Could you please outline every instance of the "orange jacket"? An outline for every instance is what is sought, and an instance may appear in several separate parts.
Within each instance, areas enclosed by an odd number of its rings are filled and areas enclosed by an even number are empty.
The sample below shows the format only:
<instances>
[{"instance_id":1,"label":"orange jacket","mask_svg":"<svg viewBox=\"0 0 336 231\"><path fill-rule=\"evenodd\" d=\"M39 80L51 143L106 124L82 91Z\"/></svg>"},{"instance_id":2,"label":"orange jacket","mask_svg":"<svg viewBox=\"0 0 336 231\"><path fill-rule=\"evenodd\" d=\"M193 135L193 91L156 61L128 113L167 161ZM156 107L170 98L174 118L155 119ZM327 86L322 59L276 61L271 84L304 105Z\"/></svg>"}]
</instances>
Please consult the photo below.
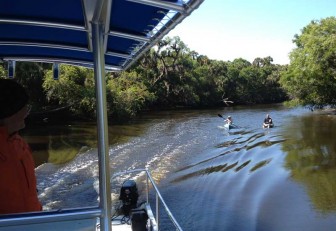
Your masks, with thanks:
<instances>
[{"instance_id":1,"label":"orange jacket","mask_svg":"<svg viewBox=\"0 0 336 231\"><path fill-rule=\"evenodd\" d=\"M24 212L41 211L42 207L37 196L35 171L34 168L34 162L32 157L31 150L26 142L17 134L9 136L6 128L0 126L0 214L17 213Z\"/></svg>"}]
</instances>

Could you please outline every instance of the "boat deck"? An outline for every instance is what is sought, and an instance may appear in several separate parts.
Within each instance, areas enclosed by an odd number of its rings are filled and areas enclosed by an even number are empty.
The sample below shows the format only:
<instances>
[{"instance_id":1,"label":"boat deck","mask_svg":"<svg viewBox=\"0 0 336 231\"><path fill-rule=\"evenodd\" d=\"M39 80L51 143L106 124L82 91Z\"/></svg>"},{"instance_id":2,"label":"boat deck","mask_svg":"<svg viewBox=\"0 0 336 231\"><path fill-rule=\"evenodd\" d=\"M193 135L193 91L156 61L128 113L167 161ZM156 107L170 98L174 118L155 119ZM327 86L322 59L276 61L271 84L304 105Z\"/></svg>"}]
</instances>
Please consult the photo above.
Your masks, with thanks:
<instances>
[{"instance_id":1,"label":"boat deck","mask_svg":"<svg viewBox=\"0 0 336 231\"><path fill-rule=\"evenodd\" d=\"M112 230L115 231L132 231L132 227L129 218L127 218L123 216L119 216L115 218L113 218L111 224L112 222ZM100 231L100 228L99 223L96 228L96 231Z\"/></svg>"},{"instance_id":2,"label":"boat deck","mask_svg":"<svg viewBox=\"0 0 336 231\"><path fill-rule=\"evenodd\" d=\"M122 216L115 217L117 218L112 219L112 230L117 231L132 231L132 227L130 222L130 218Z\"/></svg>"},{"instance_id":3,"label":"boat deck","mask_svg":"<svg viewBox=\"0 0 336 231\"><path fill-rule=\"evenodd\" d=\"M122 215L120 215L118 216L113 218L111 222L112 226L112 230L115 231L132 231L132 228L131 221L130 217L126 217ZM97 225L96 231L100 231L100 227L101 226Z\"/></svg>"}]
</instances>

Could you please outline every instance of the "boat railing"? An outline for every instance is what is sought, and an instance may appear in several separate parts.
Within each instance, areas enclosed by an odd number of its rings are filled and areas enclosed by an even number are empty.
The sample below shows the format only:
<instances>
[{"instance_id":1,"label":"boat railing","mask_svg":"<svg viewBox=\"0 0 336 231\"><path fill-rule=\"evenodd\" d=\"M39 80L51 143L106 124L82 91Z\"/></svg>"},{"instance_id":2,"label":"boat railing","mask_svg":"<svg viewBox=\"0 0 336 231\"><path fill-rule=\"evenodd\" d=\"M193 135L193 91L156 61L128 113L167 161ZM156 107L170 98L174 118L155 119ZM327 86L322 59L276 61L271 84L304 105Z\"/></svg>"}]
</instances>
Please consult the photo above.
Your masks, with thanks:
<instances>
[{"instance_id":1,"label":"boat railing","mask_svg":"<svg viewBox=\"0 0 336 231\"><path fill-rule=\"evenodd\" d=\"M160 215L159 211L160 205L160 201L162 205L172 223L175 227L177 231L183 231L183 230L173 215L163 198L153 178L148 169L133 169L135 170L130 170L114 174L112 178L119 176L128 174L133 173L138 173L145 172L146 174L146 200L147 204L146 206L147 214L149 217L152 226L152 230L154 231L158 230L160 220L159 219ZM151 208L149 204L149 198L150 184L153 188L155 193L155 219L153 214L152 213Z\"/></svg>"},{"instance_id":2,"label":"boat railing","mask_svg":"<svg viewBox=\"0 0 336 231\"><path fill-rule=\"evenodd\" d=\"M95 230L97 218L99 217L102 212L98 207L85 207L87 208L69 209L59 210L53 211L37 212L17 214L3 215L0 218L0 231L8 231L23 230L27 231L46 230L52 227L52 231L75 230Z\"/></svg>"}]
</instances>

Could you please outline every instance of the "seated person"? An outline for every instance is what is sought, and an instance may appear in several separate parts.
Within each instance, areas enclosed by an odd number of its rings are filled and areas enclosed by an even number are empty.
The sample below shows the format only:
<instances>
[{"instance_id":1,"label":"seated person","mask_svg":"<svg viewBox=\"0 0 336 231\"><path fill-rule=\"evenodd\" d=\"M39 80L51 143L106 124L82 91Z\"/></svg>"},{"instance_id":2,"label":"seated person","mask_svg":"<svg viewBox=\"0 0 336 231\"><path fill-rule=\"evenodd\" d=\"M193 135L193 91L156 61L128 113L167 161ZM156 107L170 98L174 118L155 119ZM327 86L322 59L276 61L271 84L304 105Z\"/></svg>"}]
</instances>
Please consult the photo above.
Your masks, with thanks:
<instances>
[{"instance_id":1,"label":"seated person","mask_svg":"<svg viewBox=\"0 0 336 231\"><path fill-rule=\"evenodd\" d=\"M25 127L25 119L29 113L30 108L28 104L28 96L24 88L13 80L5 79L0 79L0 159L0 214L20 213L25 212L41 211L42 207L37 196L35 171L34 162L31 150L28 145L17 132Z\"/></svg>"},{"instance_id":2,"label":"seated person","mask_svg":"<svg viewBox=\"0 0 336 231\"><path fill-rule=\"evenodd\" d=\"M231 116L228 116L226 120L225 119L226 124L232 125L233 122Z\"/></svg>"},{"instance_id":3,"label":"seated person","mask_svg":"<svg viewBox=\"0 0 336 231\"><path fill-rule=\"evenodd\" d=\"M268 128L273 127L273 123L272 119L269 114L267 114L264 120L263 127L264 128Z\"/></svg>"}]
</instances>

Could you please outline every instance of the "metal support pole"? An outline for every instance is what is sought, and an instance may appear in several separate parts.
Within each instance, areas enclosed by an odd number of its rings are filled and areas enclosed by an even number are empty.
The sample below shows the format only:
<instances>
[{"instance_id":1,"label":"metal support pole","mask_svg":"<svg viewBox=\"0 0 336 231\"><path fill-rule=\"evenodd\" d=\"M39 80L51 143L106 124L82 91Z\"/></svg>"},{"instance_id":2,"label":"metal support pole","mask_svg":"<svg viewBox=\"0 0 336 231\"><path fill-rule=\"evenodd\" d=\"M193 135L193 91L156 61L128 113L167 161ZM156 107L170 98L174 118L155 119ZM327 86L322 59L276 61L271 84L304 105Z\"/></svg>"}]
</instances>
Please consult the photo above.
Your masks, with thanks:
<instances>
[{"instance_id":1,"label":"metal support pole","mask_svg":"<svg viewBox=\"0 0 336 231\"><path fill-rule=\"evenodd\" d=\"M147 168L146 170L146 202L149 203L149 179L147 171Z\"/></svg>"},{"instance_id":2,"label":"metal support pole","mask_svg":"<svg viewBox=\"0 0 336 231\"><path fill-rule=\"evenodd\" d=\"M98 148L99 174L99 190L100 202L99 206L102 211L100 218L100 231L108 231L112 230L111 223L111 200L110 177L109 154L108 129L106 99L105 65L105 60L103 48L103 38L104 32L102 24L98 22L92 22L92 31L94 63L94 70L96 91L97 115Z\"/></svg>"},{"instance_id":3,"label":"metal support pole","mask_svg":"<svg viewBox=\"0 0 336 231\"><path fill-rule=\"evenodd\" d=\"M12 60L8 60L8 78L9 78L13 79L15 75L15 69L16 61Z\"/></svg>"},{"instance_id":4,"label":"metal support pole","mask_svg":"<svg viewBox=\"0 0 336 231\"><path fill-rule=\"evenodd\" d=\"M159 197L157 191L156 194L156 220L158 227L160 227L159 224Z\"/></svg>"}]
</instances>

